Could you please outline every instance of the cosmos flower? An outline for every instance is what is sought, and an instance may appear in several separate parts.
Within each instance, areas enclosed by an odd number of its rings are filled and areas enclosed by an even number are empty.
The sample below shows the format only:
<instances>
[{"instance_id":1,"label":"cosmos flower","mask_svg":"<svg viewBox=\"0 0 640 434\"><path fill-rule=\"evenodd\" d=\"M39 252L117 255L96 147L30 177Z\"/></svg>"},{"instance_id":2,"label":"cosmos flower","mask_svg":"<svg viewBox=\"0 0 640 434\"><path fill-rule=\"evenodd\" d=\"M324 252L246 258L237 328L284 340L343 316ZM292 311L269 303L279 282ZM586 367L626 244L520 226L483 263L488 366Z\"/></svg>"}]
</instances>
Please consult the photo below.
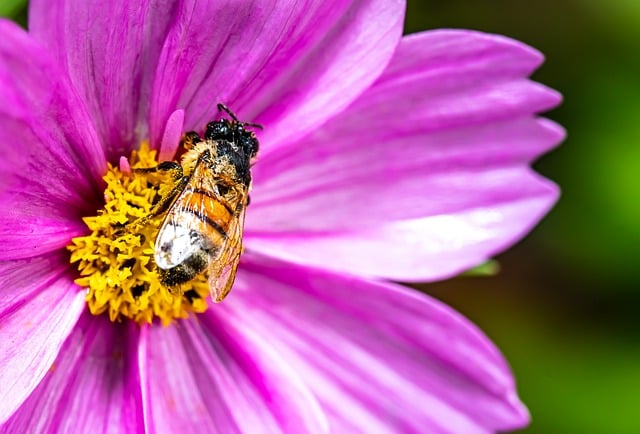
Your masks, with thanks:
<instances>
[{"instance_id":1,"label":"cosmos flower","mask_svg":"<svg viewBox=\"0 0 640 434\"><path fill-rule=\"evenodd\" d=\"M525 235L556 201L557 188L530 170L530 162L562 140L561 128L535 115L558 104L559 95L527 78L543 59L535 50L503 37L462 30L433 31L402 37L404 6L402 0L280 2L268 3L237 1L34 1L31 5L28 33L8 21L0 21L0 208L0 421L3 432L324 432L465 433L501 431L526 426L529 416L516 393L512 374L498 350L474 325L441 302L390 281L433 281L453 276L490 258ZM173 295L159 287L144 235L124 240L111 229L149 208L157 181L137 182L127 167L174 159L180 135L219 117L216 104L224 101L242 120L260 123L265 129L256 132L261 144L245 227L245 247L234 288L224 303L213 304L198 292Z\"/></svg>"}]
</instances>

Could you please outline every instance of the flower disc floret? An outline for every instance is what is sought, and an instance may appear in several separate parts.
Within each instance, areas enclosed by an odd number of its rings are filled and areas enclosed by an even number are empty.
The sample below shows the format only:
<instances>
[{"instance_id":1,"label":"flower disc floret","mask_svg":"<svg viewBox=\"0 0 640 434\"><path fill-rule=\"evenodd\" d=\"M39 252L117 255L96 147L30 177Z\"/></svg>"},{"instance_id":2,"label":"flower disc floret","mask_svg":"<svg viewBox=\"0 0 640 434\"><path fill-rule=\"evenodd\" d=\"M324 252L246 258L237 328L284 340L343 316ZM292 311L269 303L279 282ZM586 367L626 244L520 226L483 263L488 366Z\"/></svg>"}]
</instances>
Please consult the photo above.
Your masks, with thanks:
<instances>
[{"instance_id":1,"label":"flower disc floret","mask_svg":"<svg viewBox=\"0 0 640 434\"><path fill-rule=\"evenodd\" d=\"M106 185L104 192L105 206L97 215L83 218L91 233L85 236L74 238L68 248L71 253L70 262L76 263L81 276L74 282L87 289L86 301L92 314L99 315L107 312L111 321L119 321L125 318L141 323L152 323L156 317L166 326L174 319L187 318L190 312L201 313L207 309L208 284L205 276L200 275L179 291L174 291L162 285L159 279L158 270L153 258L154 251L153 243L164 215L154 216L143 224L137 224L140 219L149 215L153 205L171 188L172 184L163 174L138 172L134 169L155 167L157 154L144 143L140 150L132 153L130 163L132 170L129 174L110 164L104 178Z\"/></svg>"}]
</instances>

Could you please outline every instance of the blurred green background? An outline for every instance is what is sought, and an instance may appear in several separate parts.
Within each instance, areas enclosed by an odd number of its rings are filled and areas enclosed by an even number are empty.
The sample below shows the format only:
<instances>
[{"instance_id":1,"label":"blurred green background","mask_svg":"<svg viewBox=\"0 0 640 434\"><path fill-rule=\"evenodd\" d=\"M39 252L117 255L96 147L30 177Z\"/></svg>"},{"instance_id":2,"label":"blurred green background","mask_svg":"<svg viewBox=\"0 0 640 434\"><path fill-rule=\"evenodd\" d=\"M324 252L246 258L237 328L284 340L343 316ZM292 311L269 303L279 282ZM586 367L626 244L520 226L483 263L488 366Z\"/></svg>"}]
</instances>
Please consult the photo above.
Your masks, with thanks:
<instances>
[{"instance_id":1,"label":"blurred green background","mask_svg":"<svg viewBox=\"0 0 640 434\"><path fill-rule=\"evenodd\" d=\"M490 277L464 277L422 288L458 309L488 333L503 351L516 373L520 394L532 413L533 423L523 433L567 433L640 434L640 328L640 266L640 74L640 0L540 0L536 1L500 0L408 0L406 33L435 28L468 28L506 35L530 44L545 53L547 61L534 77L539 81L564 93L565 103L547 116L566 126L569 134L566 143L537 162L536 169L561 185L564 194L557 206L529 237L499 258L500 274ZM0 13L25 23L24 1L2 0Z\"/></svg>"}]
</instances>

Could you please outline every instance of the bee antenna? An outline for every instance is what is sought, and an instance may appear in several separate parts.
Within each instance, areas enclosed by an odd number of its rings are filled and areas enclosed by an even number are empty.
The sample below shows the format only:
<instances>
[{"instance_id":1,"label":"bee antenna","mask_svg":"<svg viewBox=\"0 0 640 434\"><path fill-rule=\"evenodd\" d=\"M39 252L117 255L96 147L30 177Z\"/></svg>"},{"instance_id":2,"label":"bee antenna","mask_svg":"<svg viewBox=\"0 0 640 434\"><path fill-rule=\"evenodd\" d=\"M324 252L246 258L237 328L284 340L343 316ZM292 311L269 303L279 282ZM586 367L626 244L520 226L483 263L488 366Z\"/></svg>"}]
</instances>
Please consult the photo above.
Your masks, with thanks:
<instances>
[{"instance_id":1,"label":"bee antenna","mask_svg":"<svg viewBox=\"0 0 640 434\"><path fill-rule=\"evenodd\" d=\"M261 130L263 130L264 129L262 125L254 123L242 122L240 122L238 118L236 116L226 105L222 103L218 103L217 107L219 111L223 111L227 113L234 121L243 126L247 126L257 128Z\"/></svg>"},{"instance_id":2,"label":"bee antenna","mask_svg":"<svg viewBox=\"0 0 640 434\"><path fill-rule=\"evenodd\" d=\"M219 102L217 106L219 111L223 111L227 113L233 120L239 123L241 123L240 122L233 112L224 104Z\"/></svg>"},{"instance_id":3,"label":"bee antenna","mask_svg":"<svg viewBox=\"0 0 640 434\"><path fill-rule=\"evenodd\" d=\"M247 126L260 129L261 130L263 130L264 129L262 125L254 123L242 123L243 126Z\"/></svg>"}]
</instances>

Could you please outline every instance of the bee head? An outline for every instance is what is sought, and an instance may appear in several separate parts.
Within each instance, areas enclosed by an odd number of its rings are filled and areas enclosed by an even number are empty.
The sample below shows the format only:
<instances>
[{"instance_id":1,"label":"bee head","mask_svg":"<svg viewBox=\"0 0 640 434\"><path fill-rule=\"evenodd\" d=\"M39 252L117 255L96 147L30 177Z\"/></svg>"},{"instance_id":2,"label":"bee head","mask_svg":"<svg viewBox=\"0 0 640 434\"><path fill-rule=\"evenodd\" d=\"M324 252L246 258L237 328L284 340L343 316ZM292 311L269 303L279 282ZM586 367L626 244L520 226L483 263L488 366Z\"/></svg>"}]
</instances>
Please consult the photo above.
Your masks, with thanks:
<instances>
[{"instance_id":1,"label":"bee head","mask_svg":"<svg viewBox=\"0 0 640 434\"><path fill-rule=\"evenodd\" d=\"M207 124L205 131L205 139L209 140L220 141L234 141L234 127L233 122L229 121L225 119L220 119L220 120L211 122Z\"/></svg>"},{"instance_id":2,"label":"bee head","mask_svg":"<svg viewBox=\"0 0 640 434\"><path fill-rule=\"evenodd\" d=\"M205 139L220 142L224 141L232 144L239 150L241 150L245 157L251 159L257 154L259 146L256 136L252 131L247 131L246 126L256 128L262 129L261 125L239 121L235 114L228 109L225 105L220 103L218 106L219 111L225 112L230 116L232 120L222 119L208 123L205 132Z\"/></svg>"},{"instance_id":3,"label":"bee head","mask_svg":"<svg viewBox=\"0 0 640 434\"><path fill-rule=\"evenodd\" d=\"M240 146L243 150L245 155L250 159L256 156L259 148L259 144L257 139L254 133L249 131L245 131L241 134L239 142Z\"/></svg>"}]
</instances>

